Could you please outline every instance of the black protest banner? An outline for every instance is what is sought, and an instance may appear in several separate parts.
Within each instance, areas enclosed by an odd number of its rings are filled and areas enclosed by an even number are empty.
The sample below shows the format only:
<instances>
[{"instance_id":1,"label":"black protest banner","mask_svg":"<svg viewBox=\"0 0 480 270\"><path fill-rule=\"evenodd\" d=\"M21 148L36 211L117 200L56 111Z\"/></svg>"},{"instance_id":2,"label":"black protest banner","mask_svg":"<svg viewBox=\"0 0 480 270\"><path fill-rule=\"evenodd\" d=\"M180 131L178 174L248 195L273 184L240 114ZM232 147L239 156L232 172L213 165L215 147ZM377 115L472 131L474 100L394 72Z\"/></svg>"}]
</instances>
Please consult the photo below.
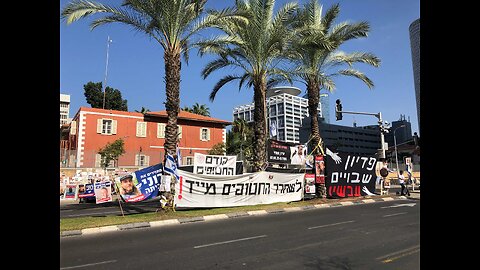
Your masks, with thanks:
<instances>
[{"instance_id":1,"label":"black protest banner","mask_svg":"<svg viewBox=\"0 0 480 270\"><path fill-rule=\"evenodd\" d=\"M335 159L328 155L326 161L326 169L327 173L325 183L327 191L327 196L331 198L357 197L360 196L375 195L375 185L376 177L375 170L377 159L372 156L365 156L353 155L342 153L338 153Z\"/></svg>"},{"instance_id":2,"label":"black protest banner","mask_svg":"<svg viewBox=\"0 0 480 270\"><path fill-rule=\"evenodd\" d=\"M268 140L267 143L267 159L269 163L279 163L288 164L292 163L290 158L291 154L290 148L291 144L288 144L288 143L275 140Z\"/></svg>"}]
</instances>

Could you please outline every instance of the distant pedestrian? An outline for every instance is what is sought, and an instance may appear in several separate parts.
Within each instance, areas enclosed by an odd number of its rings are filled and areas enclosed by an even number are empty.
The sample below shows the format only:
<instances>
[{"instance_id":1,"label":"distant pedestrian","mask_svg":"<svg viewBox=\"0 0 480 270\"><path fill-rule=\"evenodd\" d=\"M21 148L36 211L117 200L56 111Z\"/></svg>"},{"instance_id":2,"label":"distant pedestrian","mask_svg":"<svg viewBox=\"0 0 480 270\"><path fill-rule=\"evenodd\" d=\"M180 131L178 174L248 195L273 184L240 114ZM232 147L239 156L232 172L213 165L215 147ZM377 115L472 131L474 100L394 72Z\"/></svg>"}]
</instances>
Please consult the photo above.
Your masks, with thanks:
<instances>
[{"instance_id":1,"label":"distant pedestrian","mask_svg":"<svg viewBox=\"0 0 480 270\"><path fill-rule=\"evenodd\" d=\"M398 179L399 183L401 186L401 192L400 192L402 196L405 195L410 196L410 193L407 186L406 187L405 178L403 175L403 171L401 169L399 172Z\"/></svg>"}]
</instances>

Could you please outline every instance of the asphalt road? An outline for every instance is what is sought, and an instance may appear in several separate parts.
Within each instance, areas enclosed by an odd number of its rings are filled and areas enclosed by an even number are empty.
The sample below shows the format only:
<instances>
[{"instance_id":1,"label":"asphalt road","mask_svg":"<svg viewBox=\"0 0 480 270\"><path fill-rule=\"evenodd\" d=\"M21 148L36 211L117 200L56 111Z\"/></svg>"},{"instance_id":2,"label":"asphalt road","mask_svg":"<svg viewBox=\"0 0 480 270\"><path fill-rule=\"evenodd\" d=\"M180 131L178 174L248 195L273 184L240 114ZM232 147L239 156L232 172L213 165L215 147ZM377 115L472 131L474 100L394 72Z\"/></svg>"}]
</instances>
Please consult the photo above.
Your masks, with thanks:
<instances>
[{"instance_id":1,"label":"asphalt road","mask_svg":"<svg viewBox=\"0 0 480 270\"><path fill-rule=\"evenodd\" d=\"M415 200L392 201L281 213L222 220L182 224L165 227L127 230L99 234L65 237L60 238L60 269L277 269L420 269L420 200Z\"/></svg>"}]
</instances>

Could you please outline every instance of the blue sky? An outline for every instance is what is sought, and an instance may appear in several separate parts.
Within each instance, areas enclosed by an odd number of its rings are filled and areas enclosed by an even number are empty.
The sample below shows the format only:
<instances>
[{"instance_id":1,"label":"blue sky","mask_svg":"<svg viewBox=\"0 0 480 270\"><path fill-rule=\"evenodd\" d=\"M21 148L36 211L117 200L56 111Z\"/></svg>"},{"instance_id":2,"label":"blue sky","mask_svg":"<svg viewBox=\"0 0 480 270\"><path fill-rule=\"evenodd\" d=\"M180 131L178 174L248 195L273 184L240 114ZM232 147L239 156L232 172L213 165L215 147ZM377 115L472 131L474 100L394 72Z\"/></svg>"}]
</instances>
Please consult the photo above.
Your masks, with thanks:
<instances>
[{"instance_id":1,"label":"blue sky","mask_svg":"<svg viewBox=\"0 0 480 270\"><path fill-rule=\"evenodd\" d=\"M340 49L346 52L360 51L373 53L383 61L378 69L362 64L354 66L370 77L376 86L371 90L358 79L348 77L336 79L336 90L330 94L330 123L351 126L355 120L358 126L377 124L374 116L344 114L342 121L335 121L334 106L336 98L341 100L345 111L352 111L376 113L381 112L383 119L390 122L399 120L401 113L412 123L412 132L419 132L417 114L409 33L409 25L420 16L420 0L361 0L349 0L345 1L321 1L324 12L335 3L340 3L340 13L335 23L346 21L354 22L369 21L371 28L369 36L361 39L348 41ZM112 24L99 27L91 31L89 25L93 18L86 18L68 25L60 19L60 93L71 95L71 118L81 106L91 107L85 101L83 85L90 81L103 82L105 75L107 44L107 36L112 39L109 50L107 85L120 90L124 99L128 100L129 111L140 110L142 106L154 111L164 110L165 93L163 51L160 45L143 34L121 24ZM238 83L227 84L217 93L215 101L211 102L208 97L215 83L226 74L235 74L235 70L225 69L212 74L205 80L200 76L200 72L213 56L198 57L195 49L190 52L189 65L182 63L180 103L180 107L191 106L197 102L208 106L212 117L233 121L232 111L234 107L252 102L253 92L251 88L238 91ZM208 0L207 8L222 8L232 5L234 1ZM290 0L286 0L276 0L276 9ZM306 89L302 83L293 83L304 93ZM59 12L69 1L60 0ZM114 5L122 1L99 1ZM307 1L297 1L301 6ZM210 36L211 32L205 32L204 36Z\"/></svg>"}]
</instances>

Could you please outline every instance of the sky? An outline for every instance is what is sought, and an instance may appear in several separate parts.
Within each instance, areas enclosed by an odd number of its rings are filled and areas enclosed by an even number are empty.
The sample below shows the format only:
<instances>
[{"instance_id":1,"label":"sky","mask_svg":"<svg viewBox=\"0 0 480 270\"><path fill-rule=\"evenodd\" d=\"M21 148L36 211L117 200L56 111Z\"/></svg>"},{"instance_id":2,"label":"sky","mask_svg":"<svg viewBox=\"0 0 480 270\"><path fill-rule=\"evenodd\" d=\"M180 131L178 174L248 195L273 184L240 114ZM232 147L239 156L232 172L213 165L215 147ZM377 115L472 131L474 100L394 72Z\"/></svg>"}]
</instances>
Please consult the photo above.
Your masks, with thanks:
<instances>
[{"instance_id":1,"label":"sky","mask_svg":"<svg viewBox=\"0 0 480 270\"><path fill-rule=\"evenodd\" d=\"M418 124L409 29L410 24L420 17L420 0L362 0L330 1L318 1L323 7L323 13L336 3L340 3L340 12L334 24L346 21L353 22L367 21L370 25L369 37L348 41L339 48L345 52L371 52L382 60L378 68L356 63L355 67L366 74L374 83L374 88L370 89L360 80L350 77L335 77L336 88L330 95L330 123L345 126L353 126L354 121L358 126L373 125L377 124L377 118L369 115L344 114L341 121L335 121L335 100L340 98L344 111L375 113L381 112L383 119L389 122L396 121L403 115L410 120L413 132L420 134ZM121 91L123 99L127 99L129 111L140 110L143 106L151 111L165 110L165 94L163 49L157 42L125 25L117 23L105 25L90 31L91 16L68 25L59 18L60 36L60 93L70 95L71 100L70 117L74 116L80 107L90 107L85 98L83 85L89 82L103 82L107 70L106 85ZM208 97L213 87L219 79L228 74L236 74L240 72L228 68L211 74L207 79L203 79L200 74L205 65L215 57L209 55L201 57L197 55L197 50L193 49L190 53L189 64L182 62L180 93L180 107L192 107L195 103L204 104L210 109L210 116L233 122L233 107L253 102L253 88L238 89L238 81L227 84L217 94L215 99L212 103ZM206 8L220 9L233 5L234 0L208 0ZM301 82L294 82L293 86L300 88L303 96L307 88ZM277 0L274 5L277 9L292 0ZM100 2L118 6L122 1L111 0ZM69 1L60 0L59 15L61 10ZM112 41L108 49L108 67L107 69L107 40L109 36ZM200 34L205 37L211 37L212 31L205 31ZM307 1L300 0L296 2L301 6Z\"/></svg>"}]
</instances>

